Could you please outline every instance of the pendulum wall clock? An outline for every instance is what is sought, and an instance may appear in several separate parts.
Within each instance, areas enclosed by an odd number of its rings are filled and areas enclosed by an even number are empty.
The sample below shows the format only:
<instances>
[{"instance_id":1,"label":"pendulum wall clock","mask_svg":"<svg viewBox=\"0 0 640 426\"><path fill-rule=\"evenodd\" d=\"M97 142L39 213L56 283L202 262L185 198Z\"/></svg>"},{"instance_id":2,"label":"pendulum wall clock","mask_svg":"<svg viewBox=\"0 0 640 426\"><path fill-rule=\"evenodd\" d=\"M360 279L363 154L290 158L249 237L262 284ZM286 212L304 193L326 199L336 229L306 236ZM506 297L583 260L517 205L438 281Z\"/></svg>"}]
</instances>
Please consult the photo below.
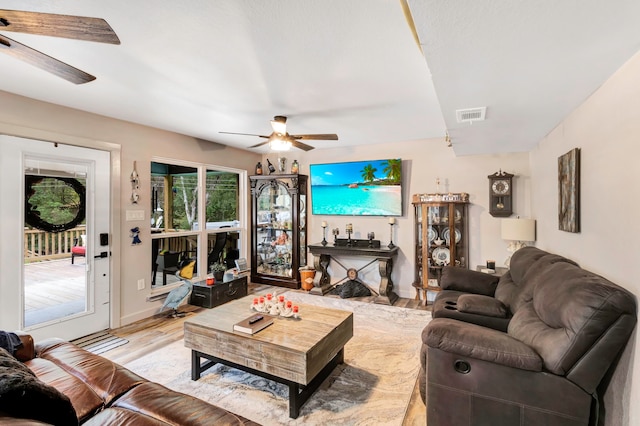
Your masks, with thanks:
<instances>
[{"instance_id":1,"label":"pendulum wall clock","mask_svg":"<svg viewBox=\"0 0 640 426\"><path fill-rule=\"evenodd\" d=\"M508 217L512 215L513 211L513 182L512 182L514 175L504 172L500 170L500 171L488 176L489 180L489 196L490 200L489 209L490 214L495 217Z\"/></svg>"}]
</instances>

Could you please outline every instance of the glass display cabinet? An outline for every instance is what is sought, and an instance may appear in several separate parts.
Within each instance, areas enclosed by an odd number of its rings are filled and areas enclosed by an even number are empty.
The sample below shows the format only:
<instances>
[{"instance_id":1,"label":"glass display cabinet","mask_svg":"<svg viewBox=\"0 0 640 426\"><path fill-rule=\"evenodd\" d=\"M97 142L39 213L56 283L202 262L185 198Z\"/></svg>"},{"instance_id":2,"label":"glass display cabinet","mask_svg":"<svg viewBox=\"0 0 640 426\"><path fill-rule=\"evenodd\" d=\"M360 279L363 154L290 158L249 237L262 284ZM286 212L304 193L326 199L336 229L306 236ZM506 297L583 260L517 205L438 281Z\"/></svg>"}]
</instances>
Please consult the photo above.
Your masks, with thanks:
<instances>
[{"instance_id":1,"label":"glass display cabinet","mask_svg":"<svg viewBox=\"0 0 640 426\"><path fill-rule=\"evenodd\" d=\"M443 267L450 265L459 267L468 268L469 255L468 232L468 193L449 193L447 194L417 194L413 195L412 203L415 211L415 279L413 284L419 296L421 291L434 291L440 291L439 283Z\"/></svg>"},{"instance_id":2,"label":"glass display cabinet","mask_svg":"<svg viewBox=\"0 0 640 426\"><path fill-rule=\"evenodd\" d=\"M258 175L249 177L252 197L252 214L251 245L252 249L251 282L291 288L301 288L299 268L307 265L306 215L307 197L307 176L296 174L281 174L279 175Z\"/></svg>"}]
</instances>

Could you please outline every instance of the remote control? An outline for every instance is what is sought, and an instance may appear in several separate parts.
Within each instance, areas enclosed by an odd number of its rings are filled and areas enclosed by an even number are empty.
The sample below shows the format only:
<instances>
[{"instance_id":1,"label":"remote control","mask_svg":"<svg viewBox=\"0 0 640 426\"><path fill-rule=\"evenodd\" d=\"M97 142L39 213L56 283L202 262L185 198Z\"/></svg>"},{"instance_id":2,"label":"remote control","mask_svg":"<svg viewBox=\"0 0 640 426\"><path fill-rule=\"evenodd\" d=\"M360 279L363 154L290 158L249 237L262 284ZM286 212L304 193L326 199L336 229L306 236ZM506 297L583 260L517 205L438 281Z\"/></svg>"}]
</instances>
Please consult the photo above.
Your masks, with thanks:
<instances>
[{"instance_id":1,"label":"remote control","mask_svg":"<svg viewBox=\"0 0 640 426\"><path fill-rule=\"evenodd\" d=\"M263 319L263 316L258 316L260 315L252 317L249 321L249 324L253 324Z\"/></svg>"}]
</instances>

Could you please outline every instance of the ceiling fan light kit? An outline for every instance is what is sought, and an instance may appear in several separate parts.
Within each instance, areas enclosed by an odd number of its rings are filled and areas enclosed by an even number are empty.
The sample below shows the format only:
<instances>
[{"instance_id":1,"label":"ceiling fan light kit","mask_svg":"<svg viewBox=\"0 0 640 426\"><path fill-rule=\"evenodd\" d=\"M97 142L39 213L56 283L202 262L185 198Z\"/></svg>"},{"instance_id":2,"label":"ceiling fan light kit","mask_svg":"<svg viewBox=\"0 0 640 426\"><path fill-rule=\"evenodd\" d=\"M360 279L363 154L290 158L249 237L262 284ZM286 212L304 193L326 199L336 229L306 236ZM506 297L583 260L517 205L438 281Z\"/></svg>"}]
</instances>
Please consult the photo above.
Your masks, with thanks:
<instances>
[{"instance_id":1,"label":"ceiling fan light kit","mask_svg":"<svg viewBox=\"0 0 640 426\"><path fill-rule=\"evenodd\" d=\"M286 133L286 117L282 116L275 116L273 121L272 119L271 124L271 125L274 132L281 135L285 135Z\"/></svg>"},{"instance_id":2,"label":"ceiling fan light kit","mask_svg":"<svg viewBox=\"0 0 640 426\"><path fill-rule=\"evenodd\" d=\"M289 151L292 145L290 141L283 139L279 133L270 137L269 138L269 146L271 150L278 151Z\"/></svg>"}]
</instances>

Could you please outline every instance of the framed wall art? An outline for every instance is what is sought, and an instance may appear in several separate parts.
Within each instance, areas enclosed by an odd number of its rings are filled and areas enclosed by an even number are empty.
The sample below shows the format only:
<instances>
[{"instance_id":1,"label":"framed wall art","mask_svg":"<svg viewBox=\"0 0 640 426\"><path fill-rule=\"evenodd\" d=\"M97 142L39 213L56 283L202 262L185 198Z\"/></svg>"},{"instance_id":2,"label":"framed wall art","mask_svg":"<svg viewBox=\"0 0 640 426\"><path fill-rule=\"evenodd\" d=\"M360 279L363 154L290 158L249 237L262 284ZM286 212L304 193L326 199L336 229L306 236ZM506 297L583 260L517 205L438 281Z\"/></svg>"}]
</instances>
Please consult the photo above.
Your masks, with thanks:
<instances>
[{"instance_id":1,"label":"framed wall art","mask_svg":"<svg viewBox=\"0 0 640 426\"><path fill-rule=\"evenodd\" d=\"M558 188L559 192L558 205L558 210L559 230L575 233L580 232L580 148L575 148L558 158Z\"/></svg>"}]
</instances>

